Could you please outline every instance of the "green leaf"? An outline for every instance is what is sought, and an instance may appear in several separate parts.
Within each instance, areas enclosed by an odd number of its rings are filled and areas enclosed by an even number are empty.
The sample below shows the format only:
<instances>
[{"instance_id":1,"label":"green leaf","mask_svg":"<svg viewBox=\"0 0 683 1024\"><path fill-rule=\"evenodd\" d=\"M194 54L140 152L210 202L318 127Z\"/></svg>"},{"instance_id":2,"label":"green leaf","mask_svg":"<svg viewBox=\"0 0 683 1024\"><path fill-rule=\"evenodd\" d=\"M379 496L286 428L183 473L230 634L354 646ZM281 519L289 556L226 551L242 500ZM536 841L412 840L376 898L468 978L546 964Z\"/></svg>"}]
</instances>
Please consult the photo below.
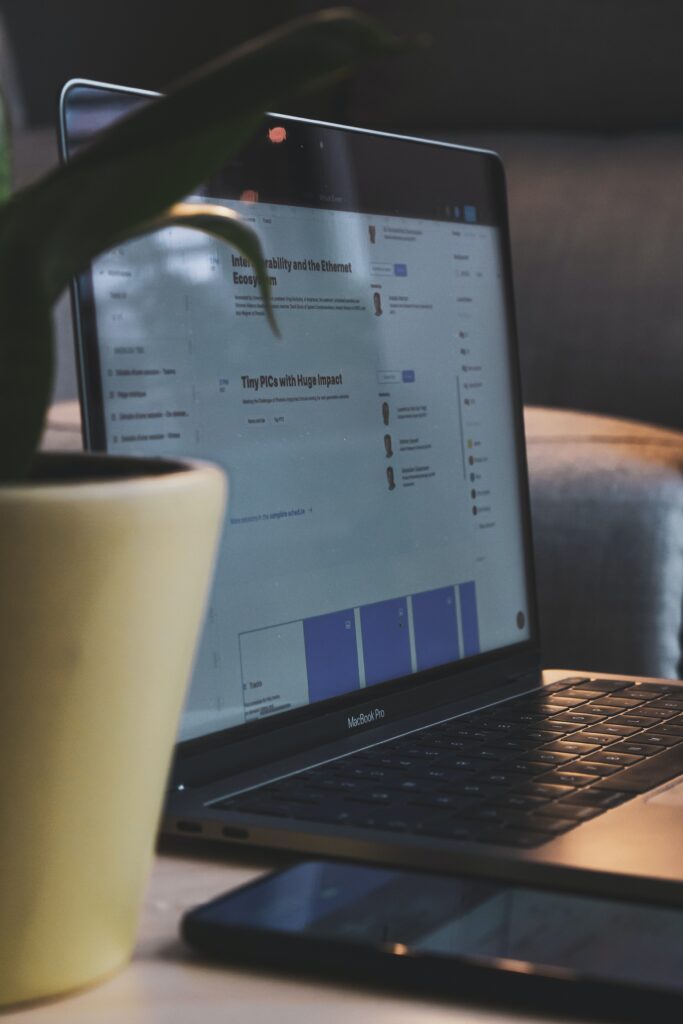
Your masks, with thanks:
<instances>
[{"instance_id":1,"label":"green leaf","mask_svg":"<svg viewBox=\"0 0 683 1024\"><path fill-rule=\"evenodd\" d=\"M71 161L35 186L24 191L6 211L0 206L0 247L6 243L6 229L17 238L29 232L32 245L40 245L45 284L52 301L72 277L121 234L121 229L149 219L183 196L238 151L258 125L266 108L285 104L346 74L361 60L395 45L373 22L355 12L334 9L298 21L251 42L211 64L160 99L150 103L108 130Z\"/></svg>"},{"instance_id":2,"label":"green leaf","mask_svg":"<svg viewBox=\"0 0 683 1024\"><path fill-rule=\"evenodd\" d=\"M240 252L254 267L264 301L267 320L274 334L279 338L280 334L273 311L270 280L265 263L261 243L255 231L243 222L235 211L215 204L194 202L175 204L153 221L141 226L136 235L171 226L178 226L197 229L229 244Z\"/></svg>"},{"instance_id":3,"label":"green leaf","mask_svg":"<svg viewBox=\"0 0 683 1024\"><path fill-rule=\"evenodd\" d=\"M191 76L171 91L110 128L71 161L0 206L0 481L26 471L39 438L50 387L48 309L73 276L85 268L99 253L140 230L233 156L252 134L266 109L284 106L293 99L348 74L356 64L370 56L398 47L370 18L344 9L326 11L297 21L246 44ZM15 301L10 293L17 285L17 267L24 273L22 291L31 307ZM252 245L243 233L241 245ZM33 364L35 375L24 372ZM7 445L11 433L15 443Z\"/></svg>"}]
</instances>

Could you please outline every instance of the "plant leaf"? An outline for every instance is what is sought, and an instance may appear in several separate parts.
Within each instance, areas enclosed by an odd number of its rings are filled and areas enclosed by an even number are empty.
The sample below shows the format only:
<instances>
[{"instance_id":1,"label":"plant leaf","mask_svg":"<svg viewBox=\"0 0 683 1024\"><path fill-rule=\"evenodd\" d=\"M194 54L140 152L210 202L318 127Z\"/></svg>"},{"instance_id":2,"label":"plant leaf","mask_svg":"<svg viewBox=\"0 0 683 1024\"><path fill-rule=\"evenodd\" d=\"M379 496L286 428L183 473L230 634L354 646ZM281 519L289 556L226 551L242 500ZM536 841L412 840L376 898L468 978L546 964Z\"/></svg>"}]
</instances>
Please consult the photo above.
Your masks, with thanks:
<instances>
[{"instance_id":1,"label":"plant leaf","mask_svg":"<svg viewBox=\"0 0 683 1024\"><path fill-rule=\"evenodd\" d=\"M229 244L243 255L253 265L264 301L266 317L274 334L280 338L280 333L273 313L270 280L264 260L264 256L260 240L254 230L242 220L235 211L217 204L188 202L175 204L153 221L148 222L135 231L135 236L172 226L178 226L197 229ZM126 237L131 238L130 232Z\"/></svg>"},{"instance_id":2,"label":"plant leaf","mask_svg":"<svg viewBox=\"0 0 683 1024\"><path fill-rule=\"evenodd\" d=\"M102 134L68 164L20 194L0 212L0 247L8 243L7 231L17 240L28 233L33 247L40 246L46 291L53 301L75 273L83 269L97 253L109 247L122 230L154 217L216 170L240 148L258 125L265 110L348 74L355 63L396 45L375 23L360 14L342 9L326 11L294 22L241 47L187 79L167 95L143 107Z\"/></svg>"},{"instance_id":3,"label":"plant leaf","mask_svg":"<svg viewBox=\"0 0 683 1024\"><path fill-rule=\"evenodd\" d=\"M283 104L349 73L353 66L371 55L397 48L397 44L376 23L355 11L328 10L299 20L244 45L200 70L163 97L150 103L108 129L68 163L0 205L0 439L0 481L27 471L39 438L50 389L51 357L49 351L49 308L72 277L86 267L94 257L128 235L135 234L228 160L254 131L266 109ZM15 302L11 293L17 282L17 267L23 271L22 293L29 304ZM6 444L12 431L15 444Z\"/></svg>"}]
</instances>

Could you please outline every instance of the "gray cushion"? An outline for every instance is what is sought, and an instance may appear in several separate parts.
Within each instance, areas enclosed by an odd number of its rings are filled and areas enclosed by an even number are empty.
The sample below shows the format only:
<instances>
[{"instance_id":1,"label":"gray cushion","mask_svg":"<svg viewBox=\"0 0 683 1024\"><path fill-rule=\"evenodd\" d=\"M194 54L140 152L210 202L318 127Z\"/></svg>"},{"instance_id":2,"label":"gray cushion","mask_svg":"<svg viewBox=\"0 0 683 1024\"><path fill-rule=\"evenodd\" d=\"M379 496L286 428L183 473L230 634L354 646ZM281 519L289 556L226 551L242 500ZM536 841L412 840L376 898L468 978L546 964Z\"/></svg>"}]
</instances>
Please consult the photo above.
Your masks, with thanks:
<instances>
[{"instance_id":1,"label":"gray cushion","mask_svg":"<svg viewBox=\"0 0 683 1024\"><path fill-rule=\"evenodd\" d=\"M538 588L545 663L552 666L673 677L681 675L681 636L683 591L683 434L636 423L549 409L528 408L526 422Z\"/></svg>"}]
</instances>

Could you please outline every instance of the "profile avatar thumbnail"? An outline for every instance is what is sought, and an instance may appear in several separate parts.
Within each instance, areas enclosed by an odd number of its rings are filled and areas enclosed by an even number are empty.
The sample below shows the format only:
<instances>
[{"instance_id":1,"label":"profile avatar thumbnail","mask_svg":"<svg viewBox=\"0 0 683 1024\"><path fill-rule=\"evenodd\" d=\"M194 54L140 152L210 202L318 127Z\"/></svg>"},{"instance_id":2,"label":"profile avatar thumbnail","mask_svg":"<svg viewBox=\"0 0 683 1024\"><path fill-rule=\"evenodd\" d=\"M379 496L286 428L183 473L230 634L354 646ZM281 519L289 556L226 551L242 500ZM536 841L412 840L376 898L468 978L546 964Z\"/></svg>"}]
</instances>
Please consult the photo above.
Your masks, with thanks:
<instances>
[{"instance_id":1,"label":"profile avatar thumbnail","mask_svg":"<svg viewBox=\"0 0 683 1024\"><path fill-rule=\"evenodd\" d=\"M374 291L373 295L374 315L378 317L382 315L383 311L381 301L381 297L379 291Z\"/></svg>"},{"instance_id":2,"label":"profile avatar thumbnail","mask_svg":"<svg viewBox=\"0 0 683 1024\"><path fill-rule=\"evenodd\" d=\"M387 458L391 458L393 454L392 441L391 435L387 433L384 436L384 440L385 454Z\"/></svg>"},{"instance_id":3,"label":"profile avatar thumbnail","mask_svg":"<svg viewBox=\"0 0 683 1024\"><path fill-rule=\"evenodd\" d=\"M393 466L386 466L386 474L388 486L389 491L393 491L396 487L394 472Z\"/></svg>"}]
</instances>

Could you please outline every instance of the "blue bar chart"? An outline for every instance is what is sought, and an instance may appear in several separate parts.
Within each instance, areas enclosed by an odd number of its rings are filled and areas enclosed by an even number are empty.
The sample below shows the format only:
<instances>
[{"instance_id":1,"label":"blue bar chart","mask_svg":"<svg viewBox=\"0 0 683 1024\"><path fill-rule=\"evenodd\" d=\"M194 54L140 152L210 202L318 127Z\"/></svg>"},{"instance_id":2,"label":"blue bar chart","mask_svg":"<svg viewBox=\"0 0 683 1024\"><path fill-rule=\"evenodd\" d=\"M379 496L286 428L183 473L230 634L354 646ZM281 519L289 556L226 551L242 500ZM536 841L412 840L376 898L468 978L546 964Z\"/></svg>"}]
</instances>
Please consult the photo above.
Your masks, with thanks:
<instances>
[{"instance_id":1,"label":"blue bar chart","mask_svg":"<svg viewBox=\"0 0 683 1024\"><path fill-rule=\"evenodd\" d=\"M474 581L459 584L459 591L463 639L464 656L468 657L480 653L479 633L475 586Z\"/></svg>"},{"instance_id":2,"label":"blue bar chart","mask_svg":"<svg viewBox=\"0 0 683 1024\"><path fill-rule=\"evenodd\" d=\"M354 613L352 609L309 618L303 621L303 629L309 698L311 702L342 694L360 687L359 671Z\"/></svg>"},{"instance_id":3,"label":"blue bar chart","mask_svg":"<svg viewBox=\"0 0 683 1024\"><path fill-rule=\"evenodd\" d=\"M294 707L335 697L383 682L451 663L481 653L476 584L471 580L455 584L241 633L239 639L245 704L256 714L270 713L273 708Z\"/></svg>"},{"instance_id":4,"label":"blue bar chart","mask_svg":"<svg viewBox=\"0 0 683 1024\"><path fill-rule=\"evenodd\" d=\"M371 685L412 673L412 667L408 621L407 598L401 598L368 605L360 608L360 614L365 675L366 685Z\"/></svg>"},{"instance_id":5,"label":"blue bar chart","mask_svg":"<svg viewBox=\"0 0 683 1024\"><path fill-rule=\"evenodd\" d=\"M412 600L413 622L417 667L419 671L460 659L460 652L454 587L446 587L413 595Z\"/></svg>"}]
</instances>

